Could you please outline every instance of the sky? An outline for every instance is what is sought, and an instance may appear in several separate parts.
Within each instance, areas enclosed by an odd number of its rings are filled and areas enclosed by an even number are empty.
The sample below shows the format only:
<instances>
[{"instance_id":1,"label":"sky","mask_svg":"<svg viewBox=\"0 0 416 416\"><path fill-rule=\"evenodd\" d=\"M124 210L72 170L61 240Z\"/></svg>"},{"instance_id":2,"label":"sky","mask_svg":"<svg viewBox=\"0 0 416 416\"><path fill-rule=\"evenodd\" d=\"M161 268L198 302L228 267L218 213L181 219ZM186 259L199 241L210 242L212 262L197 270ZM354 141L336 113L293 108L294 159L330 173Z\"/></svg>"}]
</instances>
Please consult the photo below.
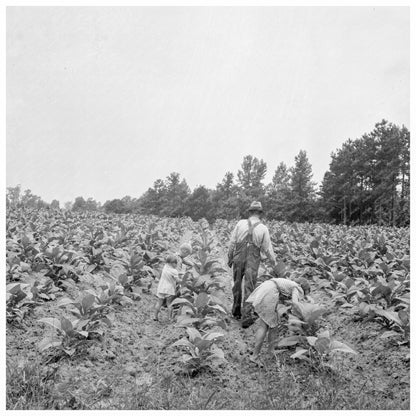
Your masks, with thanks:
<instances>
[{"instance_id":1,"label":"sky","mask_svg":"<svg viewBox=\"0 0 416 416\"><path fill-rule=\"evenodd\" d=\"M355 139L372 130L381 119L410 128L410 16L408 7L379 7L8 7L6 13L6 186L20 185L49 202L57 198L62 204L79 196L91 197L100 202L125 196L139 197L158 179L164 179L172 172L178 172L192 189L201 184L214 189L228 170L236 175L245 155L251 155L264 160L268 168L265 183L270 181L279 162L292 167L299 150L305 150L313 171L313 180L319 185L329 167L331 156L348 138Z\"/></svg>"}]
</instances>

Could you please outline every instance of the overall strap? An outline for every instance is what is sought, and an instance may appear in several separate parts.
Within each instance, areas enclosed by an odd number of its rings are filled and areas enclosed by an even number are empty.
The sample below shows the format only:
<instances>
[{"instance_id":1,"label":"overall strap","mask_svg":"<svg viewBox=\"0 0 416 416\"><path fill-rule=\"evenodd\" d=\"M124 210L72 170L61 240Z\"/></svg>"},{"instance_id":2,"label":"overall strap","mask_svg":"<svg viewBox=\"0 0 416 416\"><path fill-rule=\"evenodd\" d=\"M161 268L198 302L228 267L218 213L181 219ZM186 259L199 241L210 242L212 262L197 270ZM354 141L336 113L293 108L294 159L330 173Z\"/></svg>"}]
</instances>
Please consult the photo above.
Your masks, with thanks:
<instances>
[{"instance_id":1,"label":"overall strap","mask_svg":"<svg viewBox=\"0 0 416 416\"><path fill-rule=\"evenodd\" d=\"M248 222L249 229L248 231L247 240L249 243L253 243L253 230L261 223L260 221L256 223L253 225L249 219L247 220Z\"/></svg>"}]
</instances>

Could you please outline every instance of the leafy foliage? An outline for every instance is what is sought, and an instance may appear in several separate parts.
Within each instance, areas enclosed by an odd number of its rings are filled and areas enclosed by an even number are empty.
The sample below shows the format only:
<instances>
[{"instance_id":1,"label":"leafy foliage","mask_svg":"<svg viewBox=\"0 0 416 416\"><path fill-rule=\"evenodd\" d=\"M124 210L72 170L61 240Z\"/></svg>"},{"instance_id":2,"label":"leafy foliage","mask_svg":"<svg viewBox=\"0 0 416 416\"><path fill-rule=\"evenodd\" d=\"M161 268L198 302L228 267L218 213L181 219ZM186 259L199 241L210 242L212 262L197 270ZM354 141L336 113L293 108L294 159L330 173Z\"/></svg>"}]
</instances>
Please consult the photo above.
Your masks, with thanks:
<instances>
[{"instance_id":1,"label":"leafy foliage","mask_svg":"<svg viewBox=\"0 0 416 416\"><path fill-rule=\"evenodd\" d=\"M15 330L11 325L31 323L32 315L39 319L37 307L48 301L51 312L56 304L61 306L57 313L50 312L41 322L48 328L39 338L42 360L48 354L52 359L68 357L74 360L94 343L99 343L112 321L112 309L120 311L134 301L143 299L160 271L161 260L180 244L179 238L192 230L192 266L183 276L179 286L179 297L172 303L177 312L174 331L187 333L187 337L182 339L183 345L174 345L185 350L180 363L192 376L202 369L217 370L228 352L219 348L220 336L211 338L210 332L227 331L228 311L221 299L221 276L224 272L223 248L236 221L217 220L210 225L202 219L198 224L186 218L159 218L140 215L111 215L98 212L17 209L7 211L6 256L6 305L8 329ZM358 320L363 327L370 320L379 325L379 339L387 344L407 346L409 342L410 268L409 228L352 227L323 224L290 224L271 220L268 224L275 251L281 260L276 271L280 276L292 279L302 276L308 279L314 290L321 295L324 306L312 303L294 304L292 309L280 306L282 337L275 345L287 355L319 371L330 368L332 357L340 352L349 353L358 348L340 342L322 328L326 312L336 310L347 319Z\"/></svg>"},{"instance_id":2,"label":"leafy foliage","mask_svg":"<svg viewBox=\"0 0 416 416\"><path fill-rule=\"evenodd\" d=\"M172 347L185 347L187 351L181 358L187 372L193 376L203 369L210 369L214 370L226 360L222 349L218 347L217 343L224 335L220 333L212 333L202 334L196 329L189 326L186 330L188 336L181 339L172 344Z\"/></svg>"},{"instance_id":3,"label":"leafy foliage","mask_svg":"<svg viewBox=\"0 0 416 416\"><path fill-rule=\"evenodd\" d=\"M203 291L196 295L176 299L172 302L172 306L177 305L181 305L181 313L177 318L177 326L181 327L194 326L199 329L205 329L214 326L219 326L225 329L226 325L224 319L220 316L224 317L227 312L224 306L220 304L220 302L216 301L214 297Z\"/></svg>"},{"instance_id":4,"label":"leafy foliage","mask_svg":"<svg viewBox=\"0 0 416 416\"><path fill-rule=\"evenodd\" d=\"M316 336L308 336L302 339L300 343L301 345L297 347L295 353L291 354L291 358L303 360L309 364L313 368L318 371L332 369L331 365L328 361L333 353L340 352L354 354L358 353L346 344L339 341L335 340L330 337L329 331L325 331ZM284 345L284 341L283 343L280 345Z\"/></svg>"},{"instance_id":5,"label":"leafy foliage","mask_svg":"<svg viewBox=\"0 0 416 416\"><path fill-rule=\"evenodd\" d=\"M18 324L22 323L24 318L36 304L36 303L28 297L27 291L23 290L22 285L18 283L13 283L6 286L6 318L8 323L14 323ZM26 289L28 285L25 285Z\"/></svg>"},{"instance_id":6,"label":"leafy foliage","mask_svg":"<svg viewBox=\"0 0 416 416\"><path fill-rule=\"evenodd\" d=\"M112 323L107 316L109 309L107 304L102 302L97 302L97 297L90 293L86 293L74 301L69 298L62 298L58 303L58 307L68 307L70 312L75 316L75 320L64 317L60 318L42 318L39 321L53 327L57 332L59 336L46 337L39 343L38 347L41 352L52 347L58 348L58 356L64 355L68 356L72 356L76 353L80 353L86 346L87 341L99 337L103 336L103 331L100 327L102 322L111 327Z\"/></svg>"},{"instance_id":7,"label":"leafy foliage","mask_svg":"<svg viewBox=\"0 0 416 416\"><path fill-rule=\"evenodd\" d=\"M292 306L293 314L289 314L288 320L285 324L287 328L288 336L284 337L276 342L277 347L291 347L296 346L296 351L290 357L294 359L304 360L314 369L319 371L331 368L328 362L334 352L340 352L357 354L352 348L345 344L332 338L328 331L321 331L319 318L328 311L319 305L298 302L294 302ZM281 314L286 313L288 308L284 308Z\"/></svg>"}]
</instances>

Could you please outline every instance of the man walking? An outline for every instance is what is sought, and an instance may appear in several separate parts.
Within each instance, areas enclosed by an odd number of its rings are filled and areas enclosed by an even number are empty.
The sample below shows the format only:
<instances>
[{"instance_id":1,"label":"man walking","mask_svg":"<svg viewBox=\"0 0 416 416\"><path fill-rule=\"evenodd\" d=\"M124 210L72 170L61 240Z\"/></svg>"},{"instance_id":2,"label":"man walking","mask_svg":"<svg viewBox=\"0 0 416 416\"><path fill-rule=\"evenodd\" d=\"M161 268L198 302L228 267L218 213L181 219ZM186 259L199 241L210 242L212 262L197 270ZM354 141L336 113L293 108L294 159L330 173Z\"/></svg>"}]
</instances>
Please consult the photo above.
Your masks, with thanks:
<instances>
[{"instance_id":1,"label":"man walking","mask_svg":"<svg viewBox=\"0 0 416 416\"><path fill-rule=\"evenodd\" d=\"M246 302L246 300L255 288L261 258L260 253L264 253L272 263L272 267L276 266L276 260L267 227L261 223L260 217L264 211L260 202L254 200L249 208L249 218L238 222L231 235L228 254L228 266L233 268L233 275L234 285L232 290L233 294L233 302L232 313L234 317L238 319L242 318L242 327L247 328L254 322L254 313L251 304ZM244 278L244 298L243 300L242 287L243 276Z\"/></svg>"}]
</instances>

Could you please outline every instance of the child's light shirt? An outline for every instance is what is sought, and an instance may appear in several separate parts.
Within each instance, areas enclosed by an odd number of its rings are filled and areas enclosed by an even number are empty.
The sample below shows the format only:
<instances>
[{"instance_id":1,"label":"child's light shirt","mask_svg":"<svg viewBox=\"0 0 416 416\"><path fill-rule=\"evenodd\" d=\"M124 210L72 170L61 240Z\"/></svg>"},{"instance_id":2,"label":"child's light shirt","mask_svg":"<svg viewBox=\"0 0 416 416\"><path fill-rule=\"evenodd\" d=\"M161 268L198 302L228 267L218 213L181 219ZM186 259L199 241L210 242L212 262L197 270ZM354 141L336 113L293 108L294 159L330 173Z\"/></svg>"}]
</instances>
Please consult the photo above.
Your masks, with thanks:
<instances>
[{"instance_id":1,"label":"child's light shirt","mask_svg":"<svg viewBox=\"0 0 416 416\"><path fill-rule=\"evenodd\" d=\"M294 296L298 301L299 296L303 297L303 291L301 287L295 282L288 279L282 278L273 278L264 282L259 286L252 292L246 302L252 303L254 308L255 307L265 300L266 296L272 294L276 294L276 300L279 301L279 294L283 295L284 298L288 298L293 300Z\"/></svg>"},{"instance_id":2,"label":"child's light shirt","mask_svg":"<svg viewBox=\"0 0 416 416\"><path fill-rule=\"evenodd\" d=\"M176 295L176 285L179 280L179 273L177 269L166 263L164 267L163 267L159 283L157 289L157 296L163 298L169 296Z\"/></svg>"}]
</instances>

